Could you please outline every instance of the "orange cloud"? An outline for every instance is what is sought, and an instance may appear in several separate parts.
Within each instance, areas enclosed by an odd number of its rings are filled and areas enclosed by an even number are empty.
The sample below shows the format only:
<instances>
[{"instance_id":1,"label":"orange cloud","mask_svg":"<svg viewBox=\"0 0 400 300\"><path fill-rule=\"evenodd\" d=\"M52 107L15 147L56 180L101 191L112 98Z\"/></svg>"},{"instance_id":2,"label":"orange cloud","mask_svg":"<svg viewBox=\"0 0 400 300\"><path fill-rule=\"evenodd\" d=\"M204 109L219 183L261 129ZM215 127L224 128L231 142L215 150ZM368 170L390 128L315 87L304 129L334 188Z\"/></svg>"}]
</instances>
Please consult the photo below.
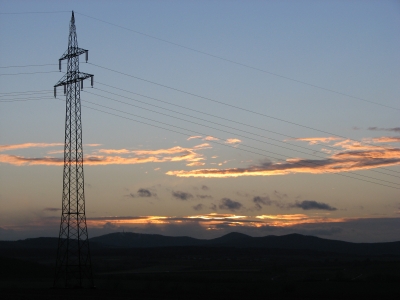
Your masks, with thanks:
<instances>
[{"instance_id":1,"label":"orange cloud","mask_svg":"<svg viewBox=\"0 0 400 300\"><path fill-rule=\"evenodd\" d=\"M203 140L214 141L219 140L219 139L212 136L208 136L204 138L203 139Z\"/></svg>"},{"instance_id":2,"label":"orange cloud","mask_svg":"<svg viewBox=\"0 0 400 300\"><path fill-rule=\"evenodd\" d=\"M380 148L372 150L347 151L335 154L325 159L317 160L295 158L289 159L281 163L273 163L269 162L244 168L212 169L200 169L187 171L183 170L177 171L170 171L165 174L172 175L180 177L196 177L221 178L247 176L261 176L282 175L300 173L320 174L325 173L335 173L376 168L379 167L396 165L400 164L400 148Z\"/></svg>"},{"instance_id":3,"label":"orange cloud","mask_svg":"<svg viewBox=\"0 0 400 300\"><path fill-rule=\"evenodd\" d=\"M247 216L242 216L231 214L224 214L210 213L210 214L187 216L183 217L149 216L127 217L100 217L88 218L87 221L91 226L103 226L107 223L112 223L118 225L147 225L151 224L156 225L175 224L179 223L196 222L210 230L219 228L217 227L222 224L226 226L241 226L260 227L264 226L283 227L288 227L303 224L333 223L346 222L359 219L360 218L333 218L317 216L310 216L302 214L284 215L275 215Z\"/></svg>"},{"instance_id":4,"label":"orange cloud","mask_svg":"<svg viewBox=\"0 0 400 300\"><path fill-rule=\"evenodd\" d=\"M18 166L29 165L63 165L64 161L62 158L52 158L48 157L38 158L28 158L20 156L10 155L0 155L0 163L6 163Z\"/></svg>"},{"instance_id":5,"label":"orange cloud","mask_svg":"<svg viewBox=\"0 0 400 300\"><path fill-rule=\"evenodd\" d=\"M42 148L49 147L64 146L64 144L62 143L24 143L22 144L4 145L0 145L0 151L6 151L19 149L34 148L38 147Z\"/></svg>"},{"instance_id":6,"label":"orange cloud","mask_svg":"<svg viewBox=\"0 0 400 300\"><path fill-rule=\"evenodd\" d=\"M335 140L340 140L343 138L333 137L309 137L305 138L296 138L293 140L300 141L305 141L312 145L320 143L328 143Z\"/></svg>"},{"instance_id":7,"label":"orange cloud","mask_svg":"<svg viewBox=\"0 0 400 300\"><path fill-rule=\"evenodd\" d=\"M375 146L370 144L366 144L361 142L357 142L352 140L347 139L342 141L341 141L334 144L333 147L341 147L342 149L349 150L372 150L377 149L379 150L383 148L379 146Z\"/></svg>"},{"instance_id":8,"label":"orange cloud","mask_svg":"<svg viewBox=\"0 0 400 300\"><path fill-rule=\"evenodd\" d=\"M99 149L98 151L99 153L112 154L125 154L132 153L132 150L122 149Z\"/></svg>"},{"instance_id":9,"label":"orange cloud","mask_svg":"<svg viewBox=\"0 0 400 300\"><path fill-rule=\"evenodd\" d=\"M195 139L199 139L203 137L198 135L196 136L191 136L188 138L186 139L188 140Z\"/></svg>"},{"instance_id":10,"label":"orange cloud","mask_svg":"<svg viewBox=\"0 0 400 300\"><path fill-rule=\"evenodd\" d=\"M373 138L372 141L375 143L385 143L394 142L396 143L400 142L400 138L399 136L395 137L384 136L382 137Z\"/></svg>"},{"instance_id":11,"label":"orange cloud","mask_svg":"<svg viewBox=\"0 0 400 300\"><path fill-rule=\"evenodd\" d=\"M247 217L245 216L239 216L232 214L225 214L212 213L208 214L205 214L192 216L188 216L187 218L192 219L214 220L236 219L242 219Z\"/></svg>"},{"instance_id":12,"label":"orange cloud","mask_svg":"<svg viewBox=\"0 0 400 300\"><path fill-rule=\"evenodd\" d=\"M130 164L154 163L171 162L185 161L193 163L199 162L204 159L202 155L195 151L208 148L211 146L205 143L192 148L175 147L167 149L147 150L108 149L101 149L97 152L108 154L132 154L135 156L125 157L119 155L115 156L107 155L88 155L84 157L84 165L91 165ZM4 155L0 155L0 163L6 163L19 166L26 165L62 165L64 162L63 158L45 157L34 158L12 155Z\"/></svg>"},{"instance_id":13,"label":"orange cloud","mask_svg":"<svg viewBox=\"0 0 400 300\"><path fill-rule=\"evenodd\" d=\"M243 142L239 139L233 138L229 138L231 139L226 139L225 143L230 144L234 144Z\"/></svg>"},{"instance_id":14,"label":"orange cloud","mask_svg":"<svg viewBox=\"0 0 400 300\"><path fill-rule=\"evenodd\" d=\"M308 216L304 214L287 214L285 215L264 215L256 216L256 218L261 219L270 219L277 220L275 219L282 220L298 220L308 218Z\"/></svg>"},{"instance_id":15,"label":"orange cloud","mask_svg":"<svg viewBox=\"0 0 400 300\"><path fill-rule=\"evenodd\" d=\"M289 214L287 215L266 215L256 216L256 218L264 220L269 220L268 225L276 227L285 227L298 225L303 224L329 223L345 222L349 219L341 218L327 218L329 217L322 218L318 216L309 216L302 214Z\"/></svg>"},{"instance_id":16,"label":"orange cloud","mask_svg":"<svg viewBox=\"0 0 400 300\"><path fill-rule=\"evenodd\" d=\"M202 162L194 162L186 164L186 166L202 166L206 164Z\"/></svg>"}]
</instances>

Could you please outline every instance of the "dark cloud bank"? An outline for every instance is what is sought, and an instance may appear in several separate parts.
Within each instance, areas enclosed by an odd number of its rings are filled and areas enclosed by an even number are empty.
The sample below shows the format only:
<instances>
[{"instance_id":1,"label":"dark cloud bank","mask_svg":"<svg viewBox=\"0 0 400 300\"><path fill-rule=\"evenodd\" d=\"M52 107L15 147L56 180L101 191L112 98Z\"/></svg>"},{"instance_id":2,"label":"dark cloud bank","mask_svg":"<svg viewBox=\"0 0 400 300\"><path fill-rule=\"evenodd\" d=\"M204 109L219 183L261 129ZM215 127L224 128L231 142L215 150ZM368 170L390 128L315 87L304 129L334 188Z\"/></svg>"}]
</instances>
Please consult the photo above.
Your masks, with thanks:
<instances>
[{"instance_id":1,"label":"dark cloud bank","mask_svg":"<svg viewBox=\"0 0 400 300\"><path fill-rule=\"evenodd\" d=\"M148 189L143 188L139 188L136 194L132 193L129 194L129 196L133 198L138 197L145 198L156 197L157 195L156 193L152 192Z\"/></svg>"},{"instance_id":2,"label":"dark cloud bank","mask_svg":"<svg viewBox=\"0 0 400 300\"><path fill-rule=\"evenodd\" d=\"M334 211L338 209L336 208L324 203L311 200L305 200L301 202L297 202L294 204L290 204L289 207L300 208L304 210L321 210Z\"/></svg>"},{"instance_id":3,"label":"dark cloud bank","mask_svg":"<svg viewBox=\"0 0 400 300\"><path fill-rule=\"evenodd\" d=\"M313 200L296 201L295 203L284 204L278 201L272 200L267 196L263 197L259 196L255 196L253 199L253 203L255 204L255 210L261 210L263 206L269 206L273 205L283 209L298 208L299 208L303 210L319 210L334 211L338 209L327 204L322 202L318 202Z\"/></svg>"},{"instance_id":4,"label":"dark cloud bank","mask_svg":"<svg viewBox=\"0 0 400 300\"><path fill-rule=\"evenodd\" d=\"M172 194L173 197L180 200L187 200L194 197L193 196L193 195L189 193L180 191L173 191Z\"/></svg>"},{"instance_id":5,"label":"dark cloud bank","mask_svg":"<svg viewBox=\"0 0 400 300\"><path fill-rule=\"evenodd\" d=\"M219 206L220 209L234 211L239 210L244 207L243 206L240 202L234 201L228 198L225 198L221 199Z\"/></svg>"},{"instance_id":6,"label":"dark cloud bank","mask_svg":"<svg viewBox=\"0 0 400 300\"><path fill-rule=\"evenodd\" d=\"M373 131L383 131L396 132L400 132L400 127L388 128L371 127L370 127L369 126L368 130Z\"/></svg>"}]
</instances>

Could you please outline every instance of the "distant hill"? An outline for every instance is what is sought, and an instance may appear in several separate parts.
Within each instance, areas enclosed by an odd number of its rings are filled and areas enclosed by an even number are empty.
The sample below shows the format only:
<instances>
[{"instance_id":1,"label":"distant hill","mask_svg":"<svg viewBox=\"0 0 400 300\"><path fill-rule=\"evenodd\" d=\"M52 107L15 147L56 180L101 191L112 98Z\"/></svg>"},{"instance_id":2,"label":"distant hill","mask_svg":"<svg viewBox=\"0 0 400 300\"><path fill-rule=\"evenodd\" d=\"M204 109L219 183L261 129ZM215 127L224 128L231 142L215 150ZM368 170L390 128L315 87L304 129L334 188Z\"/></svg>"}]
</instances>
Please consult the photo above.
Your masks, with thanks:
<instances>
[{"instance_id":1,"label":"distant hill","mask_svg":"<svg viewBox=\"0 0 400 300\"><path fill-rule=\"evenodd\" d=\"M161 247L184 246L199 246L204 245L204 241L197 239L189 237L175 237L165 236L157 234L144 234L128 232L113 233L89 239L91 242L93 241L97 243L113 247L133 248L142 247Z\"/></svg>"},{"instance_id":2,"label":"distant hill","mask_svg":"<svg viewBox=\"0 0 400 300\"><path fill-rule=\"evenodd\" d=\"M215 239L206 240L187 237L174 237L155 234L144 234L128 232L118 232L96 237L90 239L90 243L91 249L118 248L143 248L196 246L209 247L259 248L301 250L307 250L336 253L363 255L396 255L400 256L400 242L376 243L353 243L326 239L298 234L292 234L281 236L252 237L244 234L234 232ZM0 241L0 249L8 250L17 249L57 249L58 238L34 238L25 240L13 241Z\"/></svg>"},{"instance_id":3,"label":"distant hill","mask_svg":"<svg viewBox=\"0 0 400 300\"><path fill-rule=\"evenodd\" d=\"M58 240L58 238L51 238L41 237L39 238L31 238L23 240L11 241L0 241L0 249L27 249L29 248L42 249L57 248Z\"/></svg>"},{"instance_id":4,"label":"distant hill","mask_svg":"<svg viewBox=\"0 0 400 300\"><path fill-rule=\"evenodd\" d=\"M276 249L309 250L340 253L367 255L400 255L400 242L376 243L353 243L326 239L298 234L292 234L281 236L252 237L241 233L230 233L218 238L208 240L204 240L187 237L174 237L152 234L143 234L127 232L123 233L113 233L93 238L90 240L105 246L123 248L162 247L191 246L211 246L245 248L265 248Z\"/></svg>"},{"instance_id":5,"label":"distant hill","mask_svg":"<svg viewBox=\"0 0 400 300\"><path fill-rule=\"evenodd\" d=\"M0 249L11 249L9 250L18 249L38 249L36 250L44 249L57 249L58 245L58 238L42 237L38 237L40 238L31 238L23 240L11 241L0 241ZM90 246L92 247L90 248L102 248L105 246L102 244L98 244L95 242L91 242Z\"/></svg>"}]
</instances>

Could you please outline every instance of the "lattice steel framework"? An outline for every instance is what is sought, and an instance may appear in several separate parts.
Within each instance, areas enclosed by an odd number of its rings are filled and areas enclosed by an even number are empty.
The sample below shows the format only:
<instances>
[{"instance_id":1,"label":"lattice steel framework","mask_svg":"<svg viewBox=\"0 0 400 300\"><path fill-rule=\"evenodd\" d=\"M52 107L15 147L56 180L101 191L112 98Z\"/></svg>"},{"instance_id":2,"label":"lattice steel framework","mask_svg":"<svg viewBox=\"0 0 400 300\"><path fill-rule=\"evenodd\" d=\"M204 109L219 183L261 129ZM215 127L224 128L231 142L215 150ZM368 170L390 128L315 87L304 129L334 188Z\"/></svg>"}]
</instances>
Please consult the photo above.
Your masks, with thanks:
<instances>
[{"instance_id":1,"label":"lattice steel framework","mask_svg":"<svg viewBox=\"0 0 400 300\"><path fill-rule=\"evenodd\" d=\"M65 137L64 154L63 182L62 205L62 211L54 283L54 287L78 288L87 287L93 287L93 279L91 263L85 209L83 158L82 135L80 90L83 88L83 80L90 77L92 87L93 85L93 75L79 72L79 56L85 53L87 62L88 56L88 50L82 49L78 47L75 23L74 12L72 14L69 29L69 34L68 49L59 60L59 68L61 72L61 60L67 60L67 72L54 87L54 95L56 98L56 88L60 86L64 86L64 92L66 99Z\"/></svg>"}]
</instances>

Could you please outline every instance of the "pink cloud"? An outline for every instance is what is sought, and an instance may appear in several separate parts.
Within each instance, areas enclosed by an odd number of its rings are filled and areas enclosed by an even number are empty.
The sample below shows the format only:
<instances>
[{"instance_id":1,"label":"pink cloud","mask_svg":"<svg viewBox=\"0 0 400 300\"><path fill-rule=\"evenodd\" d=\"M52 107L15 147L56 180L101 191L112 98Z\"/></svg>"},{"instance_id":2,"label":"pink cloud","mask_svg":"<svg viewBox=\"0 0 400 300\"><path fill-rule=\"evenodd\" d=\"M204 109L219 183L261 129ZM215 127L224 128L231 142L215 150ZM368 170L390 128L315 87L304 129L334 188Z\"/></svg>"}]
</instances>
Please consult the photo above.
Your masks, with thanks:
<instances>
[{"instance_id":1,"label":"pink cloud","mask_svg":"<svg viewBox=\"0 0 400 300\"><path fill-rule=\"evenodd\" d=\"M332 141L339 140L343 139L342 138L334 137L308 137L304 138L297 138L293 140L300 141L305 141L312 145L320 143L328 143Z\"/></svg>"},{"instance_id":2,"label":"pink cloud","mask_svg":"<svg viewBox=\"0 0 400 300\"><path fill-rule=\"evenodd\" d=\"M204 159L203 155L197 152L197 151L211 147L208 143L195 146L194 148L184 148L178 146L166 149L146 150L109 149L101 149L97 152L106 154L108 155L86 155L84 158L84 164L89 165L132 164L152 163L173 162L186 161L192 163L197 163ZM64 161L63 158L47 157L26 157L14 155L8 155L2 154L0 157L0 163L6 163L18 166L29 165L43 165L52 166L63 165ZM109 155L111 154L133 154L134 156L127 157L119 155Z\"/></svg>"},{"instance_id":3,"label":"pink cloud","mask_svg":"<svg viewBox=\"0 0 400 300\"><path fill-rule=\"evenodd\" d=\"M227 144L235 144L243 142L239 139L235 138L228 138L230 139L226 139L225 142Z\"/></svg>"},{"instance_id":4,"label":"pink cloud","mask_svg":"<svg viewBox=\"0 0 400 300\"><path fill-rule=\"evenodd\" d=\"M40 148L53 147L60 146L64 146L64 144L62 143L25 143L21 144L4 145L0 145L0 151L6 151L20 149L35 148L39 147Z\"/></svg>"},{"instance_id":5,"label":"pink cloud","mask_svg":"<svg viewBox=\"0 0 400 300\"><path fill-rule=\"evenodd\" d=\"M296 158L288 159L284 162L274 163L269 162L242 168L214 169L200 169L187 171L183 170L166 172L166 174L181 177L196 177L219 178L250 176L264 176L281 175L301 173L317 174L330 173L336 173L359 170L371 169L379 167L396 165L400 165L400 148L380 148L372 150L348 151L335 154L325 159L315 160Z\"/></svg>"}]
</instances>

